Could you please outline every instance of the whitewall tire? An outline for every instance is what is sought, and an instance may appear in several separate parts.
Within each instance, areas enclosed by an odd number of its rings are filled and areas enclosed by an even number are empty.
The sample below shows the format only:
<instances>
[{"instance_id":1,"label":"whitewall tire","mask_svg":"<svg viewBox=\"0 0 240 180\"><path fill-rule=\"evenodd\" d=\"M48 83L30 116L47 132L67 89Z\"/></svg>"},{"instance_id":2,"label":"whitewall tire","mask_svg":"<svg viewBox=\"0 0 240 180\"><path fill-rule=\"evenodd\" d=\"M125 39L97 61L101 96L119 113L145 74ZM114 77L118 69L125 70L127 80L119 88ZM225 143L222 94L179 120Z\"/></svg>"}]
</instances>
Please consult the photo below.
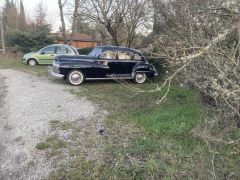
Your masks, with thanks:
<instances>
[{"instance_id":1,"label":"whitewall tire","mask_svg":"<svg viewBox=\"0 0 240 180\"><path fill-rule=\"evenodd\" d=\"M136 73L134 77L134 82L138 84L143 84L146 80L147 78L145 73Z\"/></svg>"},{"instance_id":2,"label":"whitewall tire","mask_svg":"<svg viewBox=\"0 0 240 180\"><path fill-rule=\"evenodd\" d=\"M67 77L68 82L72 85L77 86L83 83L84 79L84 76L82 72L77 70L73 70L71 71L70 71Z\"/></svg>"}]
</instances>

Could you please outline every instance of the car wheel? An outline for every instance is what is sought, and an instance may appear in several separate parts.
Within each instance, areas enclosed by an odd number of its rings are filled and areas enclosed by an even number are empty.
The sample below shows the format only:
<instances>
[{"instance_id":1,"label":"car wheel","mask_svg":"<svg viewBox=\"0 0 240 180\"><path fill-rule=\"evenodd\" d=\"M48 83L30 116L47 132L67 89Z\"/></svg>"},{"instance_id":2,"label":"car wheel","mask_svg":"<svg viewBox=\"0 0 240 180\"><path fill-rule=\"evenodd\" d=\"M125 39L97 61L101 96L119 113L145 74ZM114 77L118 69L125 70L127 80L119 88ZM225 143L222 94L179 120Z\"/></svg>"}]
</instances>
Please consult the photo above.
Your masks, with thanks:
<instances>
[{"instance_id":1,"label":"car wheel","mask_svg":"<svg viewBox=\"0 0 240 180\"><path fill-rule=\"evenodd\" d=\"M70 71L67 77L68 82L73 85L76 86L81 84L81 82L82 84L84 80L84 76L82 72L77 70L73 70L71 71Z\"/></svg>"},{"instance_id":2,"label":"car wheel","mask_svg":"<svg viewBox=\"0 0 240 180\"><path fill-rule=\"evenodd\" d=\"M134 82L138 84L141 84L145 82L146 80L146 74L144 73L136 73L134 77Z\"/></svg>"},{"instance_id":3,"label":"car wheel","mask_svg":"<svg viewBox=\"0 0 240 180\"><path fill-rule=\"evenodd\" d=\"M34 59L29 59L28 61L28 65L33 66L37 65L37 61Z\"/></svg>"}]
</instances>

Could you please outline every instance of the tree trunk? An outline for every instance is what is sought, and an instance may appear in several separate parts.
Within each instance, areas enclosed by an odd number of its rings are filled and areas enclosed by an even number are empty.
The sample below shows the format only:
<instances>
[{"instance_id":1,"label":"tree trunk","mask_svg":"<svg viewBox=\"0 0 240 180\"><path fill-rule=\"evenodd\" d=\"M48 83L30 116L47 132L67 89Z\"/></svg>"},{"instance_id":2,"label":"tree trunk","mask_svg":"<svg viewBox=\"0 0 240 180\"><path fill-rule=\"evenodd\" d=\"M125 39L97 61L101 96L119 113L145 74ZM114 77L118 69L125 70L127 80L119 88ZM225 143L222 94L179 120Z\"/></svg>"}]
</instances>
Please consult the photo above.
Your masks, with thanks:
<instances>
[{"instance_id":1,"label":"tree trunk","mask_svg":"<svg viewBox=\"0 0 240 180\"><path fill-rule=\"evenodd\" d=\"M2 51L4 55L5 53L5 45L4 32L3 20L2 17L3 17L1 13L0 16L0 20L1 34L2 47Z\"/></svg>"},{"instance_id":2,"label":"tree trunk","mask_svg":"<svg viewBox=\"0 0 240 180\"><path fill-rule=\"evenodd\" d=\"M70 44L72 44L73 40L74 33L76 26L76 22L78 14L78 9L80 4L80 0L75 0L75 4L73 16L72 23L72 31L70 39Z\"/></svg>"},{"instance_id":3,"label":"tree trunk","mask_svg":"<svg viewBox=\"0 0 240 180\"><path fill-rule=\"evenodd\" d=\"M63 12L63 8L66 1L65 0L63 4L61 0L58 0L59 9L60 11L60 15L62 27L62 33L63 39L65 44L67 44L66 30L64 17Z\"/></svg>"},{"instance_id":4,"label":"tree trunk","mask_svg":"<svg viewBox=\"0 0 240 180\"><path fill-rule=\"evenodd\" d=\"M116 29L112 28L111 23L109 23L105 26L107 30L112 37L113 41L116 46L120 46L120 44L118 40L118 34Z\"/></svg>"}]
</instances>

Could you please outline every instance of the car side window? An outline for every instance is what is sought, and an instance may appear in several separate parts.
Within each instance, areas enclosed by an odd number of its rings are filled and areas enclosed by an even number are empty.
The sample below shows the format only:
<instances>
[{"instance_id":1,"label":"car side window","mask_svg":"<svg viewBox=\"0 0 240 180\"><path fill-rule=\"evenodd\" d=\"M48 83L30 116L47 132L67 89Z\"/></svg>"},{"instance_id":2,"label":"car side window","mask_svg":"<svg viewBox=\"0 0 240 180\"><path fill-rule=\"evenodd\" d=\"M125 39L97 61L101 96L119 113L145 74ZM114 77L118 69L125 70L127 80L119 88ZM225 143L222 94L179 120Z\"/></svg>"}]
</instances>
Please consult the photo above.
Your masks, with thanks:
<instances>
[{"instance_id":1,"label":"car side window","mask_svg":"<svg viewBox=\"0 0 240 180\"><path fill-rule=\"evenodd\" d=\"M118 51L118 59L121 60L132 60L133 58L133 53L129 51Z\"/></svg>"},{"instance_id":2,"label":"car side window","mask_svg":"<svg viewBox=\"0 0 240 180\"><path fill-rule=\"evenodd\" d=\"M67 48L63 47L57 47L56 55L57 54L67 54L68 53Z\"/></svg>"},{"instance_id":3,"label":"car side window","mask_svg":"<svg viewBox=\"0 0 240 180\"><path fill-rule=\"evenodd\" d=\"M142 59L142 58L139 54L135 53L134 52L133 60L137 61L141 61Z\"/></svg>"},{"instance_id":4,"label":"car side window","mask_svg":"<svg viewBox=\"0 0 240 180\"><path fill-rule=\"evenodd\" d=\"M104 51L100 56L100 59L117 59L117 52L115 51L108 50Z\"/></svg>"},{"instance_id":5,"label":"car side window","mask_svg":"<svg viewBox=\"0 0 240 180\"><path fill-rule=\"evenodd\" d=\"M50 46L52 47L48 47L42 50L41 53L42 54L54 54L55 52L55 46Z\"/></svg>"}]
</instances>

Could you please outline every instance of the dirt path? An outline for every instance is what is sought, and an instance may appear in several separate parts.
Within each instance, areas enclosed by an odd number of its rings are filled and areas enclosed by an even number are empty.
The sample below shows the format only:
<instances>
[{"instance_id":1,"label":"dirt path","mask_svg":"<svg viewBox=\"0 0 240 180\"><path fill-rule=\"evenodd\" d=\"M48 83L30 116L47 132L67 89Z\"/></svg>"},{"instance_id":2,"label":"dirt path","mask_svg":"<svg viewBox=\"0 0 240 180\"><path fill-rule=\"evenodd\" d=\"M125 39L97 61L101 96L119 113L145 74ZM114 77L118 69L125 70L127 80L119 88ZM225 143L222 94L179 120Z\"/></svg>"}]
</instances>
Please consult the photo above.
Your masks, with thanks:
<instances>
[{"instance_id":1,"label":"dirt path","mask_svg":"<svg viewBox=\"0 0 240 180\"><path fill-rule=\"evenodd\" d=\"M65 84L54 82L46 78L38 77L8 69L4 69L0 71L0 153L0 180L17 179L39 179L46 178L50 172L57 168L56 163L50 159L46 159L45 153L36 149L36 144L40 142L50 134L52 134L49 123L53 121L56 122L77 122L79 126L83 128L83 134L86 130L90 136L98 138L97 132L103 125L103 115L99 118L98 108L85 98L77 98L65 88L72 88ZM62 132L64 137L70 132ZM84 137L79 137L84 143ZM90 121L95 118L97 120Z\"/></svg>"}]
</instances>

